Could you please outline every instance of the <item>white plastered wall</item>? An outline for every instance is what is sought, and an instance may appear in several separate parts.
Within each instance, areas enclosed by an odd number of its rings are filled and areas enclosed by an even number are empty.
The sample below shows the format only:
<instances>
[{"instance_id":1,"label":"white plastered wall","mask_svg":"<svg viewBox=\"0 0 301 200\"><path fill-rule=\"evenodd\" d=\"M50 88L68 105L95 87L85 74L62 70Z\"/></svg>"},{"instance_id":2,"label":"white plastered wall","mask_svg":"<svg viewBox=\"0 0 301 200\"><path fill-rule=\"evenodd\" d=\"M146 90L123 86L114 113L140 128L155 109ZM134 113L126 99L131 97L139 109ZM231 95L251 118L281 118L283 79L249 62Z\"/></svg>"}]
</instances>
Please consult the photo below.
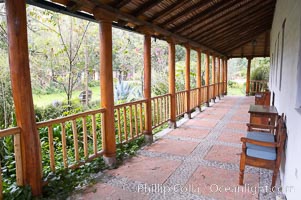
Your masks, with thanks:
<instances>
[{"instance_id":1,"label":"white plastered wall","mask_svg":"<svg viewBox=\"0 0 301 200\"><path fill-rule=\"evenodd\" d=\"M285 153L280 171L282 186L287 199L292 200L301 200L301 112L300 105L301 99L299 99L301 95L301 78L300 74L301 66L301 0L277 0L271 33L271 48L270 52L271 58L271 69L269 85L272 93L275 92L275 106L277 107L279 114L284 113L287 119L287 132L288 136ZM283 50L282 63L282 75L281 88L280 90L281 57L281 53ZM285 20L284 35L283 32L283 24ZM283 43L283 48L282 45L282 37L284 38Z\"/></svg>"}]
</instances>

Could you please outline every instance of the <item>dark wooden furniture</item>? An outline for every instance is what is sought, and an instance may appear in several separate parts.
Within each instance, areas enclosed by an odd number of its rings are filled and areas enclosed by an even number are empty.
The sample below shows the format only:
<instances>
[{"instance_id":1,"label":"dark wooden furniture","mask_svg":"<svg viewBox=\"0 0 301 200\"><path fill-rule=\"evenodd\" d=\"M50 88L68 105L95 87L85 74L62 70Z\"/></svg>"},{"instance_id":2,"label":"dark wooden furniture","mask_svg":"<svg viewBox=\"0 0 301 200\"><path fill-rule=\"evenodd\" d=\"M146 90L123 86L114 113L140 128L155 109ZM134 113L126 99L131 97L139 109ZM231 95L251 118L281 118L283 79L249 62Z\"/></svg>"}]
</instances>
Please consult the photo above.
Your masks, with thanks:
<instances>
[{"instance_id":1,"label":"dark wooden furniture","mask_svg":"<svg viewBox=\"0 0 301 200\"><path fill-rule=\"evenodd\" d=\"M257 124L270 125L274 126L275 124L276 119L278 115L278 111L277 111L276 107L272 106L254 105L250 105L249 111L248 111L250 114L250 123L253 124ZM249 129L248 131L250 131Z\"/></svg>"},{"instance_id":2,"label":"dark wooden furniture","mask_svg":"<svg viewBox=\"0 0 301 200\"><path fill-rule=\"evenodd\" d=\"M261 105L270 106L270 102L271 94L268 90L268 92L257 92L255 95L255 105Z\"/></svg>"},{"instance_id":3,"label":"dark wooden furniture","mask_svg":"<svg viewBox=\"0 0 301 200\"><path fill-rule=\"evenodd\" d=\"M271 190L275 185L276 180L278 173L281 160L282 153L286 137L286 128L283 119L283 114L278 120L275 129L275 135L269 133L257 132L248 132L247 137L242 137L241 140L243 142L242 147L242 151L240 161L239 184L243 185L244 174L245 166L246 165L268 169L273 170L273 175L272 179Z\"/></svg>"}]
</instances>

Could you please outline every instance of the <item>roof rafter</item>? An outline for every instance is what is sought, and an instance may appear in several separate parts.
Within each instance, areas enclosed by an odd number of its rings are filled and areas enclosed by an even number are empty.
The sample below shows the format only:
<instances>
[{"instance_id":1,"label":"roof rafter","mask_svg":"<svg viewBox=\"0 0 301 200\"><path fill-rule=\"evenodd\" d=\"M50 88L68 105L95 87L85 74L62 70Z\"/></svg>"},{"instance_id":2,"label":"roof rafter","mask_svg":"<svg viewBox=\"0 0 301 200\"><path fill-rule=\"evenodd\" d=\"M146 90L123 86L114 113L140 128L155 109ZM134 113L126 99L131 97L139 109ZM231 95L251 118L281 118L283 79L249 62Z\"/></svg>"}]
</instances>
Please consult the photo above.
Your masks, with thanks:
<instances>
[{"instance_id":1,"label":"roof rafter","mask_svg":"<svg viewBox=\"0 0 301 200\"><path fill-rule=\"evenodd\" d=\"M163 0L149 0L149 1L145 3L141 6L137 8L132 12L130 13L134 16L137 17L144 13L145 12L149 10L155 6Z\"/></svg>"},{"instance_id":2,"label":"roof rafter","mask_svg":"<svg viewBox=\"0 0 301 200\"><path fill-rule=\"evenodd\" d=\"M201 1L200 1L196 4L195 5L191 5L191 6L185 9L179 13L173 16L165 21L164 21L158 25L161 26L165 27L167 26L171 23L190 13L208 4L213 1L209 0L203 0Z\"/></svg>"},{"instance_id":3,"label":"roof rafter","mask_svg":"<svg viewBox=\"0 0 301 200\"><path fill-rule=\"evenodd\" d=\"M196 25L200 24L200 22L203 22L207 20L209 18L218 15L219 12L220 14L221 9L225 9L232 8L237 0L236 1L234 0L235 1L230 1L226 2L226 5L219 7L217 7L214 9L209 13L206 14L208 15L205 15L196 19L193 19L193 21L187 21L186 23L179 27L177 26L170 30L179 33L184 33L186 31L194 29Z\"/></svg>"},{"instance_id":4,"label":"roof rafter","mask_svg":"<svg viewBox=\"0 0 301 200\"><path fill-rule=\"evenodd\" d=\"M214 33L207 37L204 37L200 40L202 41L206 41L207 44L210 44L211 41L217 40L221 38L225 38L232 35L242 32L242 30L249 29L263 22L264 24L266 17L270 17L273 15L273 11L269 10L271 11L264 13L259 14L261 15L255 14L254 14L251 16L249 16L249 19L244 21L244 23L239 22L235 23L234 22L231 26L227 26L223 29L218 30L220 31Z\"/></svg>"},{"instance_id":5,"label":"roof rafter","mask_svg":"<svg viewBox=\"0 0 301 200\"><path fill-rule=\"evenodd\" d=\"M231 15L225 16L217 23L213 23L208 26L204 26L199 32L201 31L202 33L197 35L197 37L192 37L196 35L197 34L193 34L193 36L191 36L191 38L198 39L209 36L210 35L215 32L228 26L230 26L234 23L240 22L241 21L237 21L236 17L239 16L239 19L242 20L247 19L250 17L249 15L253 16L255 12L256 13L261 12L266 10L266 7L263 7L267 4L262 4L262 7L258 8L257 5L258 5L255 0L251 7L247 8L244 9L239 12L238 12L233 16ZM263 1L266 2L268 1ZM275 8L270 8L273 9Z\"/></svg>"}]
</instances>

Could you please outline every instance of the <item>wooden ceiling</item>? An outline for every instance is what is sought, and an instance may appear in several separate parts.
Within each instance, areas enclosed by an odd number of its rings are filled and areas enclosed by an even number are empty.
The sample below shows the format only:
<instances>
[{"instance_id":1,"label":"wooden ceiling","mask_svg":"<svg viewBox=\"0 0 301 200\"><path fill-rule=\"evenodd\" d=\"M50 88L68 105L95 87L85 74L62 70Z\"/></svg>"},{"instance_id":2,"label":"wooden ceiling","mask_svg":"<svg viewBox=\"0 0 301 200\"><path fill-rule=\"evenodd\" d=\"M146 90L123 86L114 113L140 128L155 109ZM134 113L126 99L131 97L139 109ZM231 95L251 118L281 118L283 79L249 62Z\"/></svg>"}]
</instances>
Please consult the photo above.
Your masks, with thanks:
<instances>
[{"instance_id":1,"label":"wooden ceiling","mask_svg":"<svg viewBox=\"0 0 301 200\"><path fill-rule=\"evenodd\" d=\"M270 38L269 39L276 0L47 0L27 0L28 3L67 14L93 20L93 14L96 10L101 15L104 10L116 15L114 26L138 32L145 33L145 29L150 34L155 37L166 40L172 39L179 44L189 45L193 48L199 48L204 51L219 56L230 57L247 57L251 56L260 57L264 57L269 56Z\"/></svg>"}]
</instances>

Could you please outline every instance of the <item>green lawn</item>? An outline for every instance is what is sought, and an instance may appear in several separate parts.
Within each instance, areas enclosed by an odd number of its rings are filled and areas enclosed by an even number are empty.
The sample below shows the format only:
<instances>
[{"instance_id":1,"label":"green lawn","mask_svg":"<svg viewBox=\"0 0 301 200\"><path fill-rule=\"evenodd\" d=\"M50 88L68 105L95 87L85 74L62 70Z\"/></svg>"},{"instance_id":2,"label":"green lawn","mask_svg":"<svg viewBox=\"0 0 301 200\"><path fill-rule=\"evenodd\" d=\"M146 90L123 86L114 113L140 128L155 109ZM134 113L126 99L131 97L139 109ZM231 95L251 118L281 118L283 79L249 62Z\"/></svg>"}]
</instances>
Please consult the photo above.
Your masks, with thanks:
<instances>
[{"instance_id":1,"label":"green lawn","mask_svg":"<svg viewBox=\"0 0 301 200\"><path fill-rule=\"evenodd\" d=\"M55 101L62 101L66 100L66 94L64 93L55 93L53 94L41 95L33 94L33 97L34 105L38 107L44 107L51 104ZM92 101L99 100L100 100L100 87L98 86L94 87L92 87L88 88L92 91ZM74 91L73 94L73 98L71 99L78 99L78 97L81 91Z\"/></svg>"},{"instance_id":2,"label":"green lawn","mask_svg":"<svg viewBox=\"0 0 301 200\"><path fill-rule=\"evenodd\" d=\"M227 90L227 95L228 95L232 96L230 95L239 96L244 96L245 94L244 90L243 90L240 88L234 88L228 87Z\"/></svg>"}]
</instances>

